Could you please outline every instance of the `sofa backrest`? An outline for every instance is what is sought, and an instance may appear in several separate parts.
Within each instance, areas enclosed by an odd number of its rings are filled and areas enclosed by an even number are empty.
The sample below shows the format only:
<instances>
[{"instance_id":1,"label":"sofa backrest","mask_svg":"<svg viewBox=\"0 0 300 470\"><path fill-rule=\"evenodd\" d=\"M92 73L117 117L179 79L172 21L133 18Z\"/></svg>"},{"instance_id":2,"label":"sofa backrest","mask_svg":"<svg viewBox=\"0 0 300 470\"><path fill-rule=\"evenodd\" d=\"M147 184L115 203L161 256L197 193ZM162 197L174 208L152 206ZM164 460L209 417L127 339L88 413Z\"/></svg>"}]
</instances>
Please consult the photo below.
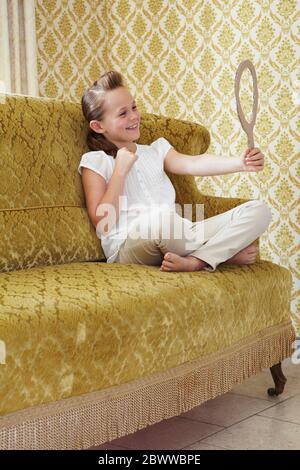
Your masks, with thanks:
<instances>
[{"instance_id":1,"label":"sofa backrest","mask_svg":"<svg viewBox=\"0 0 300 470\"><path fill-rule=\"evenodd\" d=\"M105 260L101 245L87 214L81 179L77 169L82 154L88 150L85 139L88 127L83 117L80 103L67 102L50 99L8 94L0 104L0 267L0 272L29 268L34 266L86 261ZM141 136L138 143L149 143L161 136L167 138L178 151L192 154L203 153L209 145L209 133L200 125L144 113L141 120ZM195 190L194 178L169 175L179 196L178 201L183 201L190 191Z\"/></svg>"}]
</instances>

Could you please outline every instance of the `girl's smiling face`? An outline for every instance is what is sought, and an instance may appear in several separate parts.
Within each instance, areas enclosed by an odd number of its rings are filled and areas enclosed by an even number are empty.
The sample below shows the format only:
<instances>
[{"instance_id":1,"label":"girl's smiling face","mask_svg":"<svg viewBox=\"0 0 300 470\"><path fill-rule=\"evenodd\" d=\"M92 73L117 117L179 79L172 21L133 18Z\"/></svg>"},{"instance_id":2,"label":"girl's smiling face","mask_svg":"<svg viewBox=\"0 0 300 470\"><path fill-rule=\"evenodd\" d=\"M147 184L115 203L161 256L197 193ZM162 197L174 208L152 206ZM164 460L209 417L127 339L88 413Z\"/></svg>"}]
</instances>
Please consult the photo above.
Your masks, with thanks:
<instances>
[{"instance_id":1,"label":"girl's smiling face","mask_svg":"<svg viewBox=\"0 0 300 470\"><path fill-rule=\"evenodd\" d=\"M134 99L129 91L126 87L119 87L119 88L106 92L104 106L104 119L100 121L90 121L90 127L95 131L99 133L103 133L105 137L119 148L126 147L130 150L133 150L132 142L139 139L140 135L140 114L138 110Z\"/></svg>"}]
</instances>

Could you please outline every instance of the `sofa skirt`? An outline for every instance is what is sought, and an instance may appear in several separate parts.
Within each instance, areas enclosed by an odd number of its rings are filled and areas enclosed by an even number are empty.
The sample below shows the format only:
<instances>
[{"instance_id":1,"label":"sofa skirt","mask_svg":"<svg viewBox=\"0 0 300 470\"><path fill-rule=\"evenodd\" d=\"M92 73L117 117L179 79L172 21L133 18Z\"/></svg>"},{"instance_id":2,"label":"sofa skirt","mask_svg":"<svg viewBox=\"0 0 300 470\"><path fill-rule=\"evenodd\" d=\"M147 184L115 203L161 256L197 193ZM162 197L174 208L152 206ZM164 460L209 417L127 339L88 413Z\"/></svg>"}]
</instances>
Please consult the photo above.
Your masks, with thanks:
<instances>
[{"instance_id":1,"label":"sofa skirt","mask_svg":"<svg viewBox=\"0 0 300 470\"><path fill-rule=\"evenodd\" d=\"M296 333L290 321L260 331L228 348L206 357L202 357L170 369L117 386L40 406L36 406L8 414L0 418L0 450L84 449L102 444L132 433L168 418L180 415L205 402L229 391L235 385L242 382L247 378L291 356Z\"/></svg>"}]
</instances>

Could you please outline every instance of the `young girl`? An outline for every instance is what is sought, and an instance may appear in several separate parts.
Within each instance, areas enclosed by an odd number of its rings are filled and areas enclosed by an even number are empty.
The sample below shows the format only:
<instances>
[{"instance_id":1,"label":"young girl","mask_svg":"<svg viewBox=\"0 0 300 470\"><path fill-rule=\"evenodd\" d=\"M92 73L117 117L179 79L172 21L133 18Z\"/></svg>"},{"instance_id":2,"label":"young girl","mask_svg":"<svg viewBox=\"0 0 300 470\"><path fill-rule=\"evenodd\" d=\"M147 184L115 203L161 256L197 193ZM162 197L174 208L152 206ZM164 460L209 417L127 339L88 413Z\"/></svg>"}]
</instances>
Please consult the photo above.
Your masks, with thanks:
<instances>
[{"instance_id":1,"label":"young girl","mask_svg":"<svg viewBox=\"0 0 300 470\"><path fill-rule=\"evenodd\" d=\"M193 156L179 154L165 138L161 137L149 145L135 144L140 136L140 116L135 101L124 83L122 75L115 71L110 71L101 76L95 83L86 90L82 98L82 111L89 124L87 143L90 150L82 156L78 169L82 177L88 215L95 228L108 262L135 263L150 265L160 265L161 271L194 271L198 270L215 271L218 264L226 262L232 264L250 264L255 262L258 250L253 243L267 228L271 220L271 211L263 201L255 200L244 203L224 213L194 223L176 213L175 202L175 190L165 171L177 174L200 175L204 176L246 171L262 171L264 163L264 156L258 148L248 149L242 157L224 157L205 154ZM147 230L147 236L141 234L141 227Z\"/></svg>"}]
</instances>

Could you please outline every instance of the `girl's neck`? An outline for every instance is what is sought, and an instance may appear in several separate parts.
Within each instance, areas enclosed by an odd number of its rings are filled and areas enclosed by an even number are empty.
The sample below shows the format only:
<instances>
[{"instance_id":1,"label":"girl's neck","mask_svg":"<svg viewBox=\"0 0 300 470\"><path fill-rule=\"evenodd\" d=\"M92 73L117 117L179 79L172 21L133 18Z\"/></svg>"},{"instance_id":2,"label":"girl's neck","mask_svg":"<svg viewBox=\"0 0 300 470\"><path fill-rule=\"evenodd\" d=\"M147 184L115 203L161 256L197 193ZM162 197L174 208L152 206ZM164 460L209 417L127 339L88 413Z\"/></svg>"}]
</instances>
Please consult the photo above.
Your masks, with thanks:
<instances>
[{"instance_id":1,"label":"girl's neck","mask_svg":"<svg viewBox=\"0 0 300 470\"><path fill-rule=\"evenodd\" d=\"M137 149L137 144L134 142L130 142L124 145L124 147L125 147L130 151L134 153L136 153Z\"/></svg>"}]
</instances>

